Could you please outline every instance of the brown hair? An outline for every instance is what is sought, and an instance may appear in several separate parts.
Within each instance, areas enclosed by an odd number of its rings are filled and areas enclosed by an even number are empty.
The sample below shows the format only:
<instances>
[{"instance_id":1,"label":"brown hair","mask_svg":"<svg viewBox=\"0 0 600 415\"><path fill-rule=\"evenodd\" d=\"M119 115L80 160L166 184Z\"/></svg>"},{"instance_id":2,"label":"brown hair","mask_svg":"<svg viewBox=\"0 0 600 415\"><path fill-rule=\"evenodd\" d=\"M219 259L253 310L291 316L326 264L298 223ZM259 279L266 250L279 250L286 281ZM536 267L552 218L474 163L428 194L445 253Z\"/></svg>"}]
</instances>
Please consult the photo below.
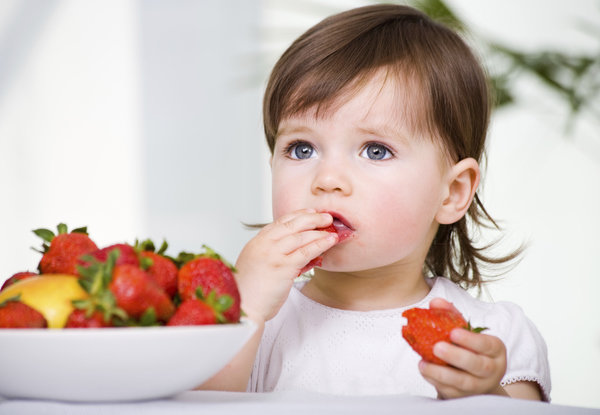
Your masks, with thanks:
<instances>
[{"instance_id":1,"label":"brown hair","mask_svg":"<svg viewBox=\"0 0 600 415\"><path fill-rule=\"evenodd\" d=\"M491 101L487 78L481 66L465 42L454 32L442 24L435 22L423 13L407 6L393 5L373 5L354 9L328 17L301 35L284 53L274 67L267 85L263 103L264 128L269 149L273 152L279 124L285 118L316 108L318 115L351 89L357 88L376 71L383 68L405 81L415 81L420 91L423 111L419 111L419 127L438 139L448 159L456 162L469 156L481 163L489 120ZM501 258L494 258L485 254L486 247L476 247L469 234L468 219L477 225L498 227L476 194L466 216L452 225L440 225L427 256L425 266L431 274L444 276L466 288L474 286L480 287L482 282L481 266L501 264L515 258L520 250Z\"/></svg>"}]
</instances>

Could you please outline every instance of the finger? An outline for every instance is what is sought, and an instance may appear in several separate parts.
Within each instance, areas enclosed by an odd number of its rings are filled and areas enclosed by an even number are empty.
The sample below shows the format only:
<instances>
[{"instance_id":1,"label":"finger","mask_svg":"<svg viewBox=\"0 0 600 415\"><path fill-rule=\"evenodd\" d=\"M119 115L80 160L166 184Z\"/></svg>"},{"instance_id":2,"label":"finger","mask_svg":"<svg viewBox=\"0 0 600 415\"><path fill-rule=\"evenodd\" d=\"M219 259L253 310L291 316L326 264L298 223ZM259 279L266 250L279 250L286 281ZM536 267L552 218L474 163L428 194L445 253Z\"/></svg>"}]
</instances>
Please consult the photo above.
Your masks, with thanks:
<instances>
[{"instance_id":1,"label":"finger","mask_svg":"<svg viewBox=\"0 0 600 415\"><path fill-rule=\"evenodd\" d=\"M498 337L481 333L476 333L463 329L454 329L450 334L450 340L455 344L470 350L476 353L492 357L499 356L505 353L505 347L502 341Z\"/></svg>"},{"instance_id":2,"label":"finger","mask_svg":"<svg viewBox=\"0 0 600 415\"><path fill-rule=\"evenodd\" d=\"M477 387L479 379L467 373L448 366L443 366L421 361L419 365L419 369L423 377L436 388L441 395L446 398L462 396L472 394L477 391Z\"/></svg>"},{"instance_id":3,"label":"finger","mask_svg":"<svg viewBox=\"0 0 600 415\"><path fill-rule=\"evenodd\" d=\"M445 342L438 342L433 349L434 355L443 360L453 367L469 373L475 377L484 378L492 377L496 373L500 373L498 369L503 363L491 357L484 355L475 353L467 349Z\"/></svg>"},{"instance_id":4,"label":"finger","mask_svg":"<svg viewBox=\"0 0 600 415\"><path fill-rule=\"evenodd\" d=\"M313 259L332 247L337 243L337 235L327 232L323 232L324 235L308 244L304 245L288 255L292 263L294 263L298 271L299 271Z\"/></svg>"},{"instance_id":5,"label":"finger","mask_svg":"<svg viewBox=\"0 0 600 415\"><path fill-rule=\"evenodd\" d=\"M291 234L283 237L276 243L277 250L285 255L288 255L301 248L327 236L333 236L337 242L337 234L324 231L312 230Z\"/></svg>"},{"instance_id":6,"label":"finger","mask_svg":"<svg viewBox=\"0 0 600 415\"><path fill-rule=\"evenodd\" d=\"M279 218L264 229L266 235L273 240L279 240L284 237L291 234L309 230L313 230L331 225L333 219L331 215L327 213L319 213L312 210L303 210L286 215Z\"/></svg>"},{"instance_id":7,"label":"finger","mask_svg":"<svg viewBox=\"0 0 600 415\"><path fill-rule=\"evenodd\" d=\"M449 302L446 300L442 298L436 297L430 301L430 308L437 308L451 310L460 313L456 308L453 303Z\"/></svg>"}]
</instances>

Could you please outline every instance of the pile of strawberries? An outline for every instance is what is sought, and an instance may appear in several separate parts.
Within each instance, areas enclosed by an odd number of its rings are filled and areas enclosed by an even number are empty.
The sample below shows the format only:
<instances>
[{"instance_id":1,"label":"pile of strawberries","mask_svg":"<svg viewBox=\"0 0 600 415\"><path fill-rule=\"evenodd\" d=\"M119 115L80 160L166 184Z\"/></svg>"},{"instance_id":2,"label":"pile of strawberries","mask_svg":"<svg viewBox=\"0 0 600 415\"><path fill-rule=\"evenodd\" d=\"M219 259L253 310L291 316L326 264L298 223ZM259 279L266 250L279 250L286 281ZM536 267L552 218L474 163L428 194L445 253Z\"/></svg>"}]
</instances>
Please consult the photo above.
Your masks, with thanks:
<instances>
[{"instance_id":1,"label":"pile of strawberries","mask_svg":"<svg viewBox=\"0 0 600 415\"><path fill-rule=\"evenodd\" d=\"M73 301L74 310L68 317L65 328L85 328L162 325L197 325L240 322L240 297L234 277L235 269L216 253L204 245L202 253L195 254L184 252L175 257L166 256L167 242L157 250L151 240L136 243L132 245L121 243L99 248L89 236L85 227L69 231L66 225L59 223L57 234L45 228L32 231L44 240L41 259L38 266L39 274L31 272L21 272L14 275L5 282L0 291L23 279L38 275L66 274L77 276L79 284L88 294L87 298ZM0 328L35 327L48 327L42 313L21 302L18 297L6 300L0 304Z\"/></svg>"}]
</instances>

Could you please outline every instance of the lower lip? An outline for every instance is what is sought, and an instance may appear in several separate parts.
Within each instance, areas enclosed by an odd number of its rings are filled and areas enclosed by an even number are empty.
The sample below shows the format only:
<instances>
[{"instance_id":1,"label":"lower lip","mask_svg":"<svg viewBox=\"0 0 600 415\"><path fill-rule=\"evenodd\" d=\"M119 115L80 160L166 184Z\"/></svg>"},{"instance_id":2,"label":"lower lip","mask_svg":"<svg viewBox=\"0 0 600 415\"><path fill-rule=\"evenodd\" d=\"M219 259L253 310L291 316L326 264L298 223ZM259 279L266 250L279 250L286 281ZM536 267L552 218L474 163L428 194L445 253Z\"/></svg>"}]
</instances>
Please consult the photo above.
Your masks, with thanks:
<instances>
[{"instance_id":1,"label":"lower lip","mask_svg":"<svg viewBox=\"0 0 600 415\"><path fill-rule=\"evenodd\" d=\"M351 237L353 233L353 231L339 221L338 220L334 220L333 224L335 229L338 236L338 243L340 243L345 240Z\"/></svg>"}]
</instances>

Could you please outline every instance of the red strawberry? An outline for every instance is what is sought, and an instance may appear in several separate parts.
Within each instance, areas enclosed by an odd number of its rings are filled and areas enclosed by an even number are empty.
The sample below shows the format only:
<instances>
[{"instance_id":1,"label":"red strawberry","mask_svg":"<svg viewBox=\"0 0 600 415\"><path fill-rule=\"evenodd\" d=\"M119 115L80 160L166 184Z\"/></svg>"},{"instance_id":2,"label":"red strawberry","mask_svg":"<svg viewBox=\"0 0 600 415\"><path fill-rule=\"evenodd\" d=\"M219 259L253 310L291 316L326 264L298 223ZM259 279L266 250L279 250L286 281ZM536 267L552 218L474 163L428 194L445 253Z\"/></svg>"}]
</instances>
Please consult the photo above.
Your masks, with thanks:
<instances>
[{"instance_id":1,"label":"red strawberry","mask_svg":"<svg viewBox=\"0 0 600 415\"><path fill-rule=\"evenodd\" d=\"M156 320L164 322L170 318L175 310L175 306L162 288L152 280L150 276L143 270L137 266L126 264L128 265L115 265L112 275L112 280L108 286L116 301L116 305L127 313L132 318L139 319L152 308L155 314Z\"/></svg>"},{"instance_id":2,"label":"red strawberry","mask_svg":"<svg viewBox=\"0 0 600 415\"><path fill-rule=\"evenodd\" d=\"M119 255L116 262L116 265L133 265L139 267L140 263L138 254L136 250L130 245L126 244L114 244L104 248L96 250L90 253L92 257L101 262L105 262L108 257L110 252L117 250L119 251ZM85 266L85 260L81 262L83 262Z\"/></svg>"},{"instance_id":3,"label":"red strawberry","mask_svg":"<svg viewBox=\"0 0 600 415\"><path fill-rule=\"evenodd\" d=\"M213 291L205 298L203 295L202 288L198 287L196 296L186 299L177 309L174 315L172 316L167 325L171 326L184 325L201 325L223 323L228 322L223 313L233 305L233 299L228 295L223 295L219 296Z\"/></svg>"},{"instance_id":4,"label":"red strawberry","mask_svg":"<svg viewBox=\"0 0 600 415\"><path fill-rule=\"evenodd\" d=\"M95 311L90 315L88 317L86 311L82 309L75 309L69 316L66 323L65 328L96 328L111 327L112 325L110 321L105 321L103 313L98 310Z\"/></svg>"},{"instance_id":5,"label":"red strawberry","mask_svg":"<svg viewBox=\"0 0 600 415\"><path fill-rule=\"evenodd\" d=\"M433 354L433 348L436 343L441 341L450 342L450 332L456 328L462 328L476 332L481 332L486 328L478 328L472 329L470 325L459 312L450 309L434 308L427 309L419 308L413 308L403 312L403 317L407 318L408 322L402 329L402 334L404 338L415 351L426 361L441 365L448 365L446 362L440 359Z\"/></svg>"},{"instance_id":6,"label":"red strawberry","mask_svg":"<svg viewBox=\"0 0 600 415\"><path fill-rule=\"evenodd\" d=\"M66 225L61 223L57 226L58 232L58 236L48 229L39 229L32 231L50 245L44 243L42 251L43 255L38 266L39 271L43 274L56 273L78 275L77 271L78 259L82 255L87 254L98 249L96 244L88 237L86 227L75 229L69 233Z\"/></svg>"},{"instance_id":7,"label":"red strawberry","mask_svg":"<svg viewBox=\"0 0 600 415\"><path fill-rule=\"evenodd\" d=\"M317 257L313 259L306 265L302 268L298 274L298 276L303 274L311 270L312 268L321 266L322 264L323 257L321 256L317 256ZM318 228L317 230L330 232L331 233L337 233L336 227L332 224L327 227L323 228Z\"/></svg>"},{"instance_id":8,"label":"red strawberry","mask_svg":"<svg viewBox=\"0 0 600 415\"><path fill-rule=\"evenodd\" d=\"M20 280L25 279L29 277L38 275L38 274L31 272L28 271L24 272L19 272L15 274L10 277L5 281L0 289L0 291L13 284Z\"/></svg>"},{"instance_id":9,"label":"red strawberry","mask_svg":"<svg viewBox=\"0 0 600 415\"><path fill-rule=\"evenodd\" d=\"M47 321L41 313L29 306L19 301L19 296L12 297L0 303L0 328L47 328Z\"/></svg>"},{"instance_id":10,"label":"red strawberry","mask_svg":"<svg viewBox=\"0 0 600 415\"><path fill-rule=\"evenodd\" d=\"M182 302L168 322L167 326L199 325L217 324L217 319L214 311L207 303L195 298L189 298Z\"/></svg>"},{"instance_id":11,"label":"red strawberry","mask_svg":"<svg viewBox=\"0 0 600 415\"><path fill-rule=\"evenodd\" d=\"M177 291L177 283L178 285L177 277L178 271L177 267L173 261L166 257L157 253L149 251L143 251L139 253L141 258L150 259L151 265L145 270L155 282L164 289L164 290L170 297L174 296Z\"/></svg>"},{"instance_id":12,"label":"red strawberry","mask_svg":"<svg viewBox=\"0 0 600 415\"><path fill-rule=\"evenodd\" d=\"M217 296L228 295L233 299L233 303L230 308L223 313L226 320L230 322L238 322L240 318L240 296L233 272L234 268L228 264L216 253L211 249L205 246L205 253L195 256L184 264L179 270L178 275L178 291L181 298L184 301L189 298L193 298L196 293L197 288L201 287L203 292L208 293L214 290Z\"/></svg>"}]
</instances>

